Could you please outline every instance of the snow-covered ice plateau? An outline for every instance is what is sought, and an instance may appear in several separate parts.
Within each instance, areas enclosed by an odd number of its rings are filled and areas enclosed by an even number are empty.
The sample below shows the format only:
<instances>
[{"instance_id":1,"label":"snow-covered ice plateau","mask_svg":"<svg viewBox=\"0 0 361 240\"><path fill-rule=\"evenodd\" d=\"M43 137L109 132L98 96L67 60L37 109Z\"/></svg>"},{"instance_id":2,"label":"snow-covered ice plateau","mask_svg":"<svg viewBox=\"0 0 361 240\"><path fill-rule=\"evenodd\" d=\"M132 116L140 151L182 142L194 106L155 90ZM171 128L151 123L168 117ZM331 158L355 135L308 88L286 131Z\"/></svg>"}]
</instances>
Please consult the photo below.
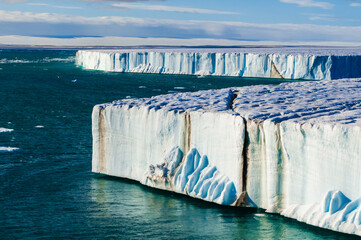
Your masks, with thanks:
<instances>
[{"instance_id":1,"label":"snow-covered ice plateau","mask_svg":"<svg viewBox=\"0 0 361 240\"><path fill-rule=\"evenodd\" d=\"M342 79L335 81L331 80L288 83L278 85L254 86L162 95L143 99L127 99L105 104L96 105L93 110L93 155L92 170L99 173L133 179L149 186L180 193L224 205L253 207L257 207L314 225L342 232L361 235L361 105L361 79Z\"/></svg>"},{"instance_id":2,"label":"snow-covered ice plateau","mask_svg":"<svg viewBox=\"0 0 361 240\"><path fill-rule=\"evenodd\" d=\"M327 80L347 78L361 78L361 49L348 49L337 48L333 49L323 48L314 49L310 48L220 48L211 49L203 48L194 48L192 49L182 48L176 49L135 49L113 50L81 50L76 53L76 63L86 69L120 72L153 73L180 74L200 75L256 77L261 78L275 78L296 79L319 80Z\"/></svg>"}]
</instances>

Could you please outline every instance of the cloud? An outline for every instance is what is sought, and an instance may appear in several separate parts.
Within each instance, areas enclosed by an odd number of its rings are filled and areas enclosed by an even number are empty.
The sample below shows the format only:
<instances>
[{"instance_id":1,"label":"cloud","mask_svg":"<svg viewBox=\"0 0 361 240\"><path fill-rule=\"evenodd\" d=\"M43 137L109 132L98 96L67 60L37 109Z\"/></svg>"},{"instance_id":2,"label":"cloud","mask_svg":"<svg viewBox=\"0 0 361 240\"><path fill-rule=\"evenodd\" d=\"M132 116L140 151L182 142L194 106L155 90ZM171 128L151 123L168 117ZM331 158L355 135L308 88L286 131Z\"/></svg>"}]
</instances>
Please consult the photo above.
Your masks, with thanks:
<instances>
[{"instance_id":1,"label":"cloud","mask_svg":"<svg viewBox=\"0 0 361 240\"><path fill-rule=\"evenodd\" d=\"M81 1L96 2L129 2L127 3L131 2L135 2L146 1L151 2L166 1L164 0L79 0Z\"/></svg>"},{"instance_id":2,"label":"cloud","mask_svg":"<svg viewBox=\"0 0 361 240\"><path fill-rule=\"evenodd\" d=\"M296 4L301 7L316 7L324 9L332 9L334 6L334 4L326 2L320 2L312 0L279 0L284 3Z\"/></svg>"},{"instance_id":3,"label":"cloud","mask_svg":"<svg viewBox=\"0 0 361 240\"><path fill-rule=\"evenodd\" d=\"M44 6L56 8L67 9L81 9L81 7L69 6L56 5L52 5L44 3L28 3L28 5L39 6Z\"/></svg>"},{"instance_id":4,"label":"cloud","mask_svg":"<svg viewBox=\"0 0 361 240\"><path fill-rule=\"evenodd\" d=\"M361 3L351 3L350 6L353 7L361 7Z\"/></svg>"},{"instance_id":5,"label":"cloud","mask_svg":"<svg viewBox=\"0 0 361 240\"><path fill-rule=\"evenodd\" d=\"M308 14L306 15L310 15L309 18L309 20L314 21L320 20L321 21L340 21L341 19L332 15L326 14L320 14L316 15L312 14Z\"/></svg>"},{"instance_id":6,"label":"cloud","mask_svg":"<svg viewBox=\"0 0 361 240\"><path fill-rule=\"evenodd\" d=\"M28 0L0 0L0 2L10 3L25 2Z\"/></svg>"},{"instance_id":7,"label":"cloud","mask_svg":"<svg viewBox=\"0 0 361 240\"><path fill-rule=\"evenodd\" d=\"M307 24L260 24L241 22L211 21L189 20L153 19L149 18L137 18L113 16L89 17L47 13L38 13L0 10L0 29L2 29L0 35L17 35L40 36L103 36L136 37L173 38L212 38L242 40L283 41L325 41L352 42L356 39L361 39L361 27L355 26L338 26Z\"/></svg>"},{"instance_id":8,"label":"cloud","mask_svg":"<svg viewBox=\"0 0 361 240\"><path fill-rule=\"evenodd\" d=\"M122 9L136 9L154 11L161 11L172 12L187 13L208 14L239 14L235 12L220 11L216 10L204 9L197 8L179 7L175 6L155 5L144 4L124 3L116 3L118 4L113 4L113 6L118 7Z\"/></svg>"},{"instance_id":9,"label":"cloud","mask_svg":"<svg viewBox=\"0 0 361 240\"><path fill-rule=\"evenodd\" d=\"M112 47L139 46L143 45L150 46L207 46L263 46L319 46L342 47L346 46L353 47L359 47L361 43L357 42L287 42L265 41L244 41L224 39L198 38L187 39L173 38L146 38L124 37L89 37L63 38L35 37L7 35L9 36L0 36L0 44L11 45L43 46L47 47L51 46L66 47L70 48L89 47L99 48L99 46L106 47Z\"/></svg>"},{"instance_id":10,"label":"cloud","mask_svg":"<svg viewBox=\"0 0 361 240\"><path fill-rule=\"evenodd\" d=\"M130 3L131 2L148 1L152 2L165 1L163 0L76 0L79 1L96 2L108 2L119 3L126 2ZM0 0L0 2L11 3L23 2L27 2L29 0Z\"/></svg>"},{"instance_id":11,"label":"cloud","mask_svg":"<svg viewBox=\"0 0 361 240\"><path fill-rule=\"evenodd\" d=\"M328 14L307 14L307 13L303 15L309 16L308 19L312 21L321 21L338 22L342 22L359 23L361 22L361 20L350 18L346 18L332 15Z\"/></svg>"},{"instance_id":12,"label":"cloud","mask_svg":"<svg viewBox=\"0 0 361 240\"><path fill-rule=\"evenodd\" d=\"M49 4L43 3L28 3L28 5L39 6L49 6Z\"/></svg>"}]
</instances>

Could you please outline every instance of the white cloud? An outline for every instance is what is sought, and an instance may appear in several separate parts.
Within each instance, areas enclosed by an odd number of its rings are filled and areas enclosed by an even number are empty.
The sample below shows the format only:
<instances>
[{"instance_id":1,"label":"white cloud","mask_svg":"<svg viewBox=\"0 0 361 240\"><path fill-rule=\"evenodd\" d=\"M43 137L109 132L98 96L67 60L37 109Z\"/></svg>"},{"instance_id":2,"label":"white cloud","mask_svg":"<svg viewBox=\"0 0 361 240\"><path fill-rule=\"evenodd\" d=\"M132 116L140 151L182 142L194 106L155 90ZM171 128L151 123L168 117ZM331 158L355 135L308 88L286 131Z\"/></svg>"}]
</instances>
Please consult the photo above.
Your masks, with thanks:
<instances>
[{"instance_id":1,"label":"white cloud","mask_svg":"<svg viewBox=\"0 0 361 240\"><path fill-rule=\"evenodd\" d=\"M28 0L0 0L0 2L13 3L21 2L25 2Z\"/></svg>"},{"instance_id":2,"label":"white cloud","mask_svg":"<svg viewBox=\"0 0 361 240\"><path fill-rule=\"evenodd\" d=\"M28 3L28 5L39 6L44 6L56 8L67 9L81 9L81 7L69 6L56 5L52 5L44 3Z\"/></svg>"},{"instance_id":3,"label":"white cloud","mask_svg":"<svg viewBox=\"0 0 361 240\"><path fill-rule=\"evenodd\" d=\"M12 35L8 36L0 36L0 44L11 45L43 46L50 47L48 46L75 47L97 47L102 46L106 47L129 46L139 46L143 45L152 46L206 46L204 45L213 46L331 46L338 47L347 46L360 47L361 45L359 42L291 42L269 41L244 41L224 39L200 38L187 39L171 38L146 38L124 37L94 37L72 38L68 39L60 38L32 37L26 36L17 36Z\"/></svg>"},{"instance_id":4,"label":"white cloud","mask_svg":"<svg viewBox=\"0 0 361 240\"><path fill-rule=\"evenodd\" d=\"M361 3L351 3L350 6L353 7L361 7Z\"/></svg>"},{"instance_id":5,"label":"white cloud","mask_svg":"<svg viewBox=\"0 0 361 240\"><path fill-rule=\"evenodd\" d=\"M124 3L118 3L112 5L123 9L138 9L142 10L159 11L173 12L186 13L208 14L239 14L235 12L220 11L216 10L204 9L197 8L179 7L175 6L155 5L144 4Z\"/></svg>"},{"instance_id":6,"label":"white cloud","mask_svg":"<svg viewBox=\"0 0 361 240\"><path fill-rule=\"evenodd\" d=\"M164 1L166 0L79 0L81 1L96 2L135 2L146 1L151 2Z\"/></svg>"},{"instance_id":7,"label":"white cloud","mask_svg":"<svg viewBox=\"0 0 361 240\"><path fill-rule=\"evenodd\" d=\"M131 2L148 1L152 1L150 2L157 1L165 1L163 0L77 0L79 1L96 2L117 2L121 3L122 2ZM22 2L26 2L29 0L0 0L0 2L13 3Z\"/></svg>"},{"instance_id":8,"label":"white cloud","mask_svg":"<svg viewBox=\"0 0 361 240\"><path fill-rule=\"evenodd\" d=\"M326 2L320 2L312 0L279 0L284 3L296 4L301 7L316 7L324 9L332 9L334 6L334 4Z\"/></svg>"},{"instance_id":9,"label":"white cloud","mask_svg":"<svg viewBox=\"0 0 361 240\"><path fill-rule=\"evenodd\" d=\"M43 3L28 3L28 5L39 6L49 6L49 4Z\"/></svg>"},{"instance_id":10,"label":"white cloud","mask_svg":"<svg viewBox=\"0 0 361 240\"><path fill-rule=\"evenodd\" d=\"M313 14L307 13L303 15L309 16L308 19L312 21L320 21L337 22L341 22L358 23L358 24L361 23L361 20L356 19L352 18L346 18L333 15L327 14Z\"/></svg>"},{"instance_id":11,"label":"white cloud","mask_svg":"<svg viewBox=\"0 0 361 240\"><path fill-rule=\"evenodd\" d=\"M323 41L352 42L356 39L361 39L361 26L338 26L306 24L258 24L242 22L209 21L189 20L181 20L138 18L111 16L89 17L47 13L37 13L0 10L0 23L1 35L60 36L107 36L130 37L145 37L198 38L213 38L273 41Z\"/></svg>"},{"instance_id":12,"label":"white cloud","mask_svg":"<svg viewBox=\"0 0 361 240\"><path fill-rule=\"evenodd\" d=\"M326 14L319 14L317 15L311 15L309 18L309 20L314 21L318 20L323 21L340 21L340 19L332 15Z\"/></svg>"}]
</instances>

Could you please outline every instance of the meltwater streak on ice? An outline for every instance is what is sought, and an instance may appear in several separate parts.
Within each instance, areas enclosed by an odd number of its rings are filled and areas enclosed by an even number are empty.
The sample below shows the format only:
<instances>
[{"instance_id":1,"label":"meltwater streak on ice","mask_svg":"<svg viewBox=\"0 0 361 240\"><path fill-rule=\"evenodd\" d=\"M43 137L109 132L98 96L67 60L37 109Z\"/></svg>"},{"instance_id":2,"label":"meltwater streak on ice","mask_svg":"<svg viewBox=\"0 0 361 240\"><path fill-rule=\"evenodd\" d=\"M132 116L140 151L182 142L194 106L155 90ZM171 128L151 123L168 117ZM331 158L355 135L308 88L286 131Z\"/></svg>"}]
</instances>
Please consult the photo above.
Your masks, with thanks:
<instances>
[{"instance_id":1,"label":"meltwater streak on ice","mask_svg":"<svg viewBox=\"0 0 361 240\"><path fill-rule=\"evenodd\" d=\"M22 64L1 64L0 81L7 88L0 88L0 127L14 129L13 132L0 134L0 146L8 146L12 144L21 150L8 153L0 153L0 230L2 239L18 239L61 238L102 239L106 238L123 239L169 239L169 235L176 239L290 239L294 238L313 239L348 239L347 236L314 228L275 215L264 215L260 216L248 211L216 207L205 202L164 193L123 180L96 176L91 173L91 124L88 118L95 104L124 98L128 95L140 98L163 94L179 86L185 86L187 91L271 83L280 83L279 79L250 79L205 77L200 79L193 76L134 74L125 73L121 74L90 71L84 71L74 66L73 62L45 62ZM76 56L74 51L2 50L0 54L0 59L24 59L35 61L47 58L66 58ZM77 83L72 83L71 79L77 79ZM42 124L45 128L34 128ZM145 89L138 88L145 85Z\"/></svg>"},{"instance_id":2,"label":"meltwater streak on ice","mask_svg":"<svg viewBox=\"0 0 361 240\"><path fill-rule=\"evenodd\" d=\"M153 73L178 74L200 75L256 77L263 78L274 78L297 79L318 80L348 78L354 78L361 77L361 49L314 49L292 48L265 48L211 49L202 48L188 49L186 48L182 49L135 49L113 50L82 50L77 52L76 59L77 64L86 69L120 72Z\"/></svg>"}]
</instances>

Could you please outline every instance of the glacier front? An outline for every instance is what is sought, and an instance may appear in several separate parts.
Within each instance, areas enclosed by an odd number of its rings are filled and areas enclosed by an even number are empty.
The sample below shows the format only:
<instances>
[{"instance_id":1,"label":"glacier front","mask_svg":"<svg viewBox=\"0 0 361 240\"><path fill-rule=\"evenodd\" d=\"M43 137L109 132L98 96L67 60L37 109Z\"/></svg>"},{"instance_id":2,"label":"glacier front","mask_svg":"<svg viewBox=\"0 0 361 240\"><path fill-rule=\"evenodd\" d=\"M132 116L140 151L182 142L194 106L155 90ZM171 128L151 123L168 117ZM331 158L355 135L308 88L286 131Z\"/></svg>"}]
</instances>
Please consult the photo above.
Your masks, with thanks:
<instances>
[{"instance_id":1,"label":"glacier front","mask_svg":"<svg viewBox=\"0 0 361 240\"><path fill-rule=\"evenodd\" d=\"M136 49L110 50L81 50L76 53L76 63L86 69L120 72L151 73L180 74L199 75L232 76L268 78L302 79L313 80L327 80L347 78L361 78L361 49L347 49L337 48L333 49L276 48L236 48L218 49L196 48L192 49L182 48L176 49Z\"/></svg>"},{"instance_id":2,"label":"glacier front","mask_svg":"<svg viewBox=\"0 0 361 240\"><path fill-rule=\"evenodd\" d=\"M273 86L255 86L163 95L144 99L127 99L105 104L96 105L93 110L93 155L92 170L99 173L133 179L152 187L176 192L223 205L257 207L314 225L342 232L361 235L361 105L361 79L341 79L337 81L322 81L289 83Z\"/></svg>"}]
</instances>

